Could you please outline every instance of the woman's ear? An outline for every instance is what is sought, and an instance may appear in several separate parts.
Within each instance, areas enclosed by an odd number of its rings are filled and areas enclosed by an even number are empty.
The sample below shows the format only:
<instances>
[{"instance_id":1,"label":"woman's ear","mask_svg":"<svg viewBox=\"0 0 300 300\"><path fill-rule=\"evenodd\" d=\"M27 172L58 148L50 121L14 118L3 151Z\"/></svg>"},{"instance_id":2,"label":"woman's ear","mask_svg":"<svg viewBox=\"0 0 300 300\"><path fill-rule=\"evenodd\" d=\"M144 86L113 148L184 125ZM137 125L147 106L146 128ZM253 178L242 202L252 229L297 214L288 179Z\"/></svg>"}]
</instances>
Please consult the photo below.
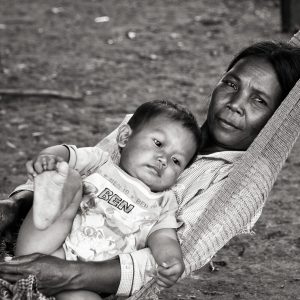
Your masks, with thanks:
<instances>
[{"instance_id":1,"label":"woman's ear","mask_svg":"<svg viewBox=\"0 0 300 300\"><path fill-rule=\"evenodd\" d=\"M132 133L132 130L128 124L123 124L119 129L117 138L117 142L120 148L124 148L126 145Z\"/></svg>"}]
</instances>

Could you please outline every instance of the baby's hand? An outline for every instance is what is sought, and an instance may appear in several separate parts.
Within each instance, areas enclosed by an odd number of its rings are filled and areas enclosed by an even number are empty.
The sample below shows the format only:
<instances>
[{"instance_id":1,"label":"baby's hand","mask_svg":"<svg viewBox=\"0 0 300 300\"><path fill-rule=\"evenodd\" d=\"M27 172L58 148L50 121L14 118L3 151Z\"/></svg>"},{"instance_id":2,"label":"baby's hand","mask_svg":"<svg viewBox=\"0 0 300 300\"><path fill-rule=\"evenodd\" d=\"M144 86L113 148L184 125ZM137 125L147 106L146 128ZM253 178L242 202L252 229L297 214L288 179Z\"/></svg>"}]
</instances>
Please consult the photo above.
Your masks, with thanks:
<instances>
[{"instance_id":1,"label":"baby's hand","mask_svg":"<svg viewBox=\"0 0 300 300\"><path fill-rule=\"evenodd\" d=\"M157 273L157 284L162 287L166 287L168 288L174 285L180 277L184 271L185 268L184 263L181 259L175 258L171 258L160 266L158 266Z\"/></svg>"},{"instance_id":2,"label":"baby's hand","mask_svg":"<svg viewBox=\"0 0 300 300\"><path fill-rule=\"evenodd\" d=\"M26 167L28 176L33 181L34 177L43 172L46 171L56 170L56 164L64 160L60 157L55 155L49 154L39 154L35 160L31 160L26 163Z\"/></svg>"}]
</instances>

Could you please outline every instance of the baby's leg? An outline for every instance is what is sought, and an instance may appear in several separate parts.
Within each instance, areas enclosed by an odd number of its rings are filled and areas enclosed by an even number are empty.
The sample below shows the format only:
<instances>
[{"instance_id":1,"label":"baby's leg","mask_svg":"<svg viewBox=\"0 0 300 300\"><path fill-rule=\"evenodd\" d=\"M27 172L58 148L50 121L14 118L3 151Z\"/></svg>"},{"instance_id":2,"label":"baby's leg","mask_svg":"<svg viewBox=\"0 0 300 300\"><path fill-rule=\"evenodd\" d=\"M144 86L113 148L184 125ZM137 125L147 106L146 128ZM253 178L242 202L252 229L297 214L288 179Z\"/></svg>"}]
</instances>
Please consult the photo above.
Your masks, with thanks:
<instances>
[{"instance_id":1,"label":"baby's leg","mask_svg":"<svg viewBox=\"0 0 300 300\"><path fill-rule=\"evenodd\" d=\"M58 300L102 300L102 298L97 294L93 292L82 290L78 290L74 291L66 291L58 294L54 297Z\"/></svg>"},{"instance_id":2,"label":"baby's leg","mask_svg":"<svg viewBox=\"0 0 300 300\"><path fill-rule=\"evenodd\" d=\"M53 252L51 255L57 257L57 258L66 259L65 251L64 251L63 247L60 247L60 248Z\"/></svg>"},{"instance_id":3,"label":"baby's leg","mask_svg":"<svg viewBox=\"0 0 300 300\"><path fill-rule=\"evenodd\" d=\"M38 229L34 224L33 215L33 210L30 210L23 223L19 232L18 238L17 240L15 254L18 255L25 255L37 252L47 254L51 254L59 248L60 248L70 231L80 203L82 198L82 179L76 171L70 170L68 173L64 188L64 193L69 195L67 199L69 203L68 205L50 226L43 230Z\"/></svg>"},{"instance_id":4,"label":"baby's leg","mask_svg":"<svg viewBox=\"0 0 300 300\"><path fill-rule=\"evenodd\" d=\"M57 218L72 202L79 188L77 183L80 176L77 171L70 169L66 162L59 162L57 165L57 171L47 171L35 176L34 183L33 219L34 223L37 229L43 230L53 223Z\"/></svg>"}]
</instances>

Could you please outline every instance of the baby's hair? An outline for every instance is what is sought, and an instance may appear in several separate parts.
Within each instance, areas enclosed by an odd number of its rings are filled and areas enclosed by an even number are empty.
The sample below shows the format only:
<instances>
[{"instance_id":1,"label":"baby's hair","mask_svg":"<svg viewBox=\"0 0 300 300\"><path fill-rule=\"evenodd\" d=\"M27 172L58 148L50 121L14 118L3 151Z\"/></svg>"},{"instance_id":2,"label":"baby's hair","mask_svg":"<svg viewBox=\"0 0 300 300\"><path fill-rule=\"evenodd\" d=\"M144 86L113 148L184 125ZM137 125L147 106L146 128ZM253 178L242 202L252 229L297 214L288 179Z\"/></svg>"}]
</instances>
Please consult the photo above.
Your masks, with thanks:
<instances>
[{"instance_id":1,"label":"baby's hair","mask_svg":"<svg viewBox=\"0 0 300 300\"><path fill-rule=\"evenodd\" d=\"M165 100L155 100L146 102L138 107L131 118L128 122L128 125L132 128L133 132L141 128L150 121L154 118L161 115L173 121L180 123L181 125L192 133L198 149L200 142L200 130L196 119L192 113L185 107L181 105ZM195 155L191 161L191 162L195 159Z\"/></svg>"}]
</instances>

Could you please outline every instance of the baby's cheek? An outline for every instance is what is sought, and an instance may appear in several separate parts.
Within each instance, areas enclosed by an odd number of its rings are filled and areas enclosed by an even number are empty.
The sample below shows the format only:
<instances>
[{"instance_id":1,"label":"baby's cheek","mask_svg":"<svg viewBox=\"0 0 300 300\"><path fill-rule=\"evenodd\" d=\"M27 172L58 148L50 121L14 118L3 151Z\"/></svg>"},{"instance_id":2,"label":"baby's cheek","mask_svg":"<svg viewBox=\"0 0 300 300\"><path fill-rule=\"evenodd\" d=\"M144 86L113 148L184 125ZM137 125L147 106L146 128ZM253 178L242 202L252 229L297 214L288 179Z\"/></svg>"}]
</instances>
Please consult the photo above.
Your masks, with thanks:
<instances>
[{"instance_id":1,"label":"baby's cheek","mask_svg":"<svg viewBox=\"0 0 300 300\"><path fill-rule=\"evenodd\" d=\"M169 179L170 185L176 184L175 183L179 175L179 172L175 171L177 170L172 170L172 171L169 175L169 177L170 181Z\"/></svg>"}]
</instances>

